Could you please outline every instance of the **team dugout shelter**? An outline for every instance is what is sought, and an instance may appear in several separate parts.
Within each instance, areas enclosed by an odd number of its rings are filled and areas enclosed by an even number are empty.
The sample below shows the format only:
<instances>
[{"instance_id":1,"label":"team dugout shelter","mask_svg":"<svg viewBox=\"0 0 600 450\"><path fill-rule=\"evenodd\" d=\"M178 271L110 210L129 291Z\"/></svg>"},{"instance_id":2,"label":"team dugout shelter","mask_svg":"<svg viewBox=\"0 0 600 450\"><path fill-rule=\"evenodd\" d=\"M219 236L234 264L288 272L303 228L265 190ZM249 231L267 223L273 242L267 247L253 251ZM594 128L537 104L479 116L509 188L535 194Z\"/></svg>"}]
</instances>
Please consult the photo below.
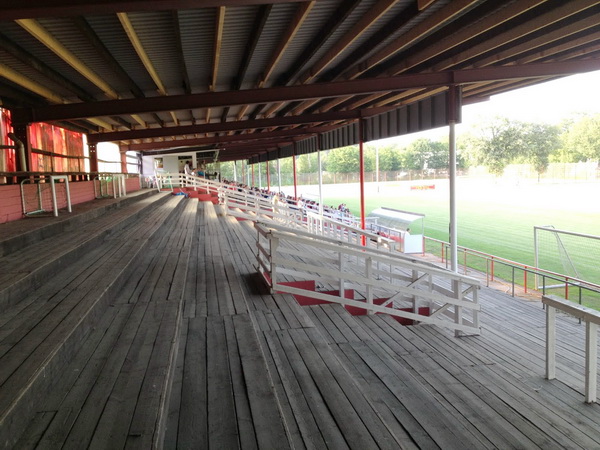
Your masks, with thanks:
<instances>
[{"instance_id":1,"label":"team dugout shelter","mask_svg":"<svg viewBox=\"0 0 600 450\"><path fill-rule=\"evenodd\" d=\"M418 213L403 211L391 208L384 207L380 207L371 211L367 217L368 225L371 230L384 237L392 239L400 244L399 250L404 253L422 253L424 250L424 221L425 215Z\"/></svg>"}]
</instances>

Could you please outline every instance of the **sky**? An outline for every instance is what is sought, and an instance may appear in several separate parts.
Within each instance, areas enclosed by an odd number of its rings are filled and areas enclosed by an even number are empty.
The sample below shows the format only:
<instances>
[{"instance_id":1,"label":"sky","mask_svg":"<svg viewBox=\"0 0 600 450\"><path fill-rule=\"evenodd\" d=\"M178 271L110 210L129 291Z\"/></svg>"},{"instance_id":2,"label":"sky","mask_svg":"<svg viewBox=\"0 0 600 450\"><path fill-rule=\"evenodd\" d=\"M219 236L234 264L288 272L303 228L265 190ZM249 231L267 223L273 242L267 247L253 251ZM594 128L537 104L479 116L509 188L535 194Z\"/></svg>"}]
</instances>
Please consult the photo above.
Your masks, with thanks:
<instances>
[{"instance_id":1,"label":"sky","mask_svg":"<svg viewBox=\"0 0 600 450\"><path fill-rule=\"evenodd\" d=\"M518 121L558 124L564 119L575 116L581 113L600 114L600 71L571 76L516 90L503 94L492 96L489 101L463 106L462 113L462 123L457 126L457 134L468 130L476 124L484 122L497 116L504 116ZM405 145L419 138L442 139L448 135L447 126L424 132L377 141L385 146L392 142Z\"/></svg>"}]
</instances>

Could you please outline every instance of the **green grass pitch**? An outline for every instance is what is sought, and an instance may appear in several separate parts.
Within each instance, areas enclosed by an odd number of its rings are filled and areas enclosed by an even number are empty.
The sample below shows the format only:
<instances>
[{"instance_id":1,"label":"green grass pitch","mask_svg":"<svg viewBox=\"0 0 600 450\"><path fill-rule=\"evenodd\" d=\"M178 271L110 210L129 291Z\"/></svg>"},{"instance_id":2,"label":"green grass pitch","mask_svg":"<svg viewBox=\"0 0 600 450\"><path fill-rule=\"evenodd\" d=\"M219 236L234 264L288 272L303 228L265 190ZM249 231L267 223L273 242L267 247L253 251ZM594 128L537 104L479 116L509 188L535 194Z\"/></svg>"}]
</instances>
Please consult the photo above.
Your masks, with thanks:
<instances>
[{"instance_id":1,"label":"green grass pitch","mask_svg":"<svg viewBox=\"0 0 600 450\"><path fill-rule=\"evenodd\" d=\"M534 264L533 226L552 225L556 228L594 235L600 234L600 182L561 183L538 183L529 180L521 181L490 178L484 179L459 178L457 182L457 216L459 245L529 265ZM381 206L425 214L425 236L448 241L449 233L449 195L448 180L425 180L379 183L365 184L366 212ZM360 211L360 196L358 184L343 185L323 185L323 195L325 204L336 206L345 202L357 217ZM585 275L589 281L600 283L600 255L588 249L582 249L582 255L570 255L585 262ZM299 189L300 194L308 194L313 198L318 195L318 186L304 186ZM410 189L422 185L435 185L435 189L426 190Z\"/></svg>"}]
</instances>

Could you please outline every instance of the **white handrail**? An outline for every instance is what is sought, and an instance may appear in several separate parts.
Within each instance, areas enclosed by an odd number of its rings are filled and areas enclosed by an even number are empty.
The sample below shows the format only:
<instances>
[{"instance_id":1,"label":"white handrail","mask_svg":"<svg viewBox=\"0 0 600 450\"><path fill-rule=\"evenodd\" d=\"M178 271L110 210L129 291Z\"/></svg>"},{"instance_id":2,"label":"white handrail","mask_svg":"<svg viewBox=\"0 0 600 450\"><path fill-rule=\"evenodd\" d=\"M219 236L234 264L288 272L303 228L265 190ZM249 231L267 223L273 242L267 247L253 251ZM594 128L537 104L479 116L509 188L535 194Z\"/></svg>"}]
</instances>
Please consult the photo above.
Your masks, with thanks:
<instances>
[{"instance_id":1,"label":"white handrail","mask_svg":"<svg viewBox=\"0 0 600 450\"><path fill-rule=\"evenodd\" d=\"M270 223L254 223L258 233L257 244L257 269L273 291L295 294L364 309L370 314L384 313L423 323L433 324L455 330L456 334L479 334L479 316L478 291L480 287L479 281L422 262L418 262L397 252L391 253L344 242L325 236L316 236L306 231L289 229ZM281 282L281 276L288 276L296 280L313 280L333 287L338 294L327 293L304 289ZM351 288L364 297L365 301L345 298L345 290ZM418 314L421 306L429 307L431 314L427 316ZM373 299L380 299L376 304Z\"/></svg>"},{"instance_id":2,"label":"white handrail","mask_svg":"<svg viewBox=\"0 0 600 450\"><path fill-rule=\"evenodd\" d=\"M585 376L585 399L586 403L591 403L596 402L597 396L597 337L598 325L600 325L600 311L598 311L552 295L543 295L542 300L543 304L546 305L546 379L551 380L556 378L556 311L557 309L582 320L586 323Z\"/></svg>"}]
</instances>

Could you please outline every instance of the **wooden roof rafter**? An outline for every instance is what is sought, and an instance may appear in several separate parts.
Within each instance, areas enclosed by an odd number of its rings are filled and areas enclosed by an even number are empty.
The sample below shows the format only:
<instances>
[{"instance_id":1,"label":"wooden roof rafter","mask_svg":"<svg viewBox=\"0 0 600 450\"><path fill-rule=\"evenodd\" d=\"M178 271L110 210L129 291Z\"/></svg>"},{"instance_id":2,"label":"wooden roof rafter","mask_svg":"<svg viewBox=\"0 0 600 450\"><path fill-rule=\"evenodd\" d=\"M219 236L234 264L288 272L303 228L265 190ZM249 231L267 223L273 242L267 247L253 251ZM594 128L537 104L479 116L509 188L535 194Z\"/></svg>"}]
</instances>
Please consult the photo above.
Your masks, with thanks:
<instances>
[{"instance_id":1,"label":"wooden roof rafter","mask_svg":"<svg viewBox=\"0 0 600 450\"><path fill-rule=\"evenodd\" d=\"M119 12L118 11L117 16L130 41L130 42L148 73L154 82L160 95L168 96L168 92L155 68L131 22L127 13ZM179 122L174 111L169 111L175 125Z\"/></svg>"},{"instance_id":2,"label":"wooden roof rafter","mask_svg":"<svg viewBox=\"0 0 600 450\"><path fill-rule=\"evenodd\" d=\"M280 40L269 61L266 65L256 85L259 89L265 86L269 80L275 68L303 23L307 18L315 3L315 0L304 3L300 3L297 8L293 18ZM238 118L243 118L245 115L249 105L245 105L238 114ZM257 110L252 116L252 118L256 118Z\"/></svg>"},{"instance_id":3,"label":"wooden roof rafter","mask_svg":"<svg viewBox=\"0 0 600 450\"><path fill-rule=\"evenodd\" d=\"M92 95L77 85L60 73L56 71L43 62L39 60L6 37L0 33L0 47L25 64L49 79L55 83L71 92L83 101L95 101ZM67 101L54 92L50 90L47 86L43 86L33 80L28 81L35 84L37 93L52 102L59 103L64 103ZM122 126L128 129L132 129L132 125L120 116L112 116L111 119ZM14 79L20 86L28 80L24 77L18 77L15 73ZM34 84L30 84L32 89Z\"/></svg>"},{"instance_id":4,"label":"wooden roof rafter","mask_svg":"<svg viewBox=\"0 0 600 450\"><path fill-rule=\"evenodd\" d=\"M430 73L408 74L385 78L378 78L376 83L366 79L259 89L242 90L234 92L210 92L199 94L162 97L149 97L142 99L132 99L110 100L86 104L57 105L13 110L13 116L16 123L28 123L34 121L50 121L105 116L113 114L126 114L159 111L188 109L192 107L220 106L246 104L255 104L265 101L286 101L316 98L322 98L396 91L417 88L438 87L443 86L509 79L530 78L565 75L599 69L600 62L593 60L579 60L575 61L537 64L518 66L501 66Z\"/></svg>"},{"instance_id":5,"label":"wooden roof rafter","mask_svg":"<svg viewBox=\"0 0 600 450\"><path fill-rule=\"evenodd\" d=\"M235 79L232 86L232 90L238 90L242 87L251 60L255 52L259 41L272 9L272 4L261 5L256 14L252 29L253 31L251 36L247 41L241 62ZM230 107L226 106L223 111L221 118L222 122L226 123ZM243 113L238 114L237 120L239 121L243 119Z\"/></svg>"},{"instance_id":6,"label":"wooden roof rafter","mask_svg":"<svg viewBox=\"0 0 600 450\"><path fill-rule=\"evenodd\" d=\"M460 53L452 56L443 61L439 62L434 66L436 71L448 70L460 64L465 67L464 63L475 58L479 55L485 54L508 42L521 38L528 31L533 34L533 29L522 26L509 27L491 39L487 39ZM476 36L496 26L500 26L510 19L524 12L532 9L538 2L524 2L513 5L509 11L503 10L497 15L490 16L477 25L475 32ZM537 22L537 29L540 29L568 16L580 12L581 7L587 8L592 6L593 1L584 0L576 7L571 4L565 4L545 14L540 15ZM400 92L393 96L387 95L373 94L367 97L350 101L346 106L350 108L362 107L372 102L377 106L389 105L395 101L400 101L413 93ZM415 66L419 60L431 57L431 50L425 49L424 54L413 55L412 61L402 64L402 72L397 64L388 74L398 75ZM465 38L464 34L460 33L443 44L447 46L444 51L459 44ZM320 110L327 111L350 98L330 100ZM496 59L491 59L483 63L479 61L467 67L472 68L489 66L500 61ZM577 22L577 26L587 27L593 21L593 17L591 21ZM553 35L541 34L540 40L550 40ZM519 46L513 46L506 51L514 53L519 51ZM439 48L434 50L438 55L442 53ZM380 98L381 102L375 102Z\"/></svg>"},{"instance_id":7,"label":"wooden roof rafter","mask_svg":"<svg viewBox=\"0 0 600 450\"><path fill-rule=\"evenodd\" d=\"M392 43L352 68L339 74L335 79L345 79L349 80L358 78L362 74L409 45L422 38L432 30L442 26L456 16L473 6L478 1L474 0L457 0L450 3L429 17L420 24L401 36ZM296 106L291 112L293 114L300 114L316 104L315 100L308 102L304 102ZM332 107L323 107L320 111L327 111Z\"/></svg>"},{"instance_id":8,"label":"wooden roof rafter","mask_svg":"<svg viewBox=\"0 0 600 450\"><path fill-rule=\"evenodd\" d=\"M398 0L379 0L366 14L362 16L354 26L339 40L310 68L304 71L299 77L297 81L298 84L304 84L312 82L350 46L357 39L373 25L391 8L396 4ZM282 105L282 103L278 103L271 106L266 113L264 117L269 117L277 111Z\"/></svg>"},{"instance_id":9,"label":"wooden roof rafter","mask_svg":"<svg viewBox=\"0 0 600 450\"><path fill-rule=\"evenodd\" d=\"M183 10L201 7L210 8L223 6L228 7L266 4L297 3L309 2L314 0L202 0L200 6L197 1L183 0L171 0L167 2L163 0L41 0L28 0L21 2L7 2L0 7L1 16L6 20L15 20L34 17L67 17L88 14L92 15L125 12Z\"/></svg>"},{"instance_id":10,"label":"wooden roof rafter","mask_svg":"<svg viewBox=\"0 0 600 450\"><path fill-rule=\"evenodd\" d=\"M74 25L89 42L111 69L129 88L132 94L138 98L144 97L143 93L129 75L122 67L106 47L102 41L86 20L84 17L74 17L70 19ZM143 127L148 125L137 115L132 115L132 117L137 123ZM162 123L156 114L155 116L155 120L162 124Z\"/></svg>"},{"instance_id":11,"label":"wooden roof rafter","mask_svg":"<svg viewBox=\"0 0 600 450\"><path fill-rule=\"evenodd\" d=\"M184 92L188 95L192 93L191 88L191 83L189 77L188 70L183 49L181 33L181 26L178 11L173 10L171 13L175 36L174 37L174 41L181 73ZM193 122L195 122L195 118L192 110L189 110L189 114Z\"/></svg>"},{"instance_id":12,"label":"wooden roof rafter","mask_svg":"<svg viewBox=\"0 0 600 450\"><path fill-rule=\"evenodd\" d=\"M316 135L330 130L330 127L316 127L314 128L305 128L298 130L281 130L269 132L256 133L252 133L241 135L221 136L217 136L189 139L183 139L171 141L166 141L159 143L154 142L150 143L131 144L128 146L129 150L139 151L154 150L165 148L204 145L224 143L260 141L271 138L292 137Z\"/></svg>"},{"instance_id":13,"label":"wooden roof rafter","mask_svg":"<svg viewBox=\"0 0 600 450\"><path fill-rule=\"evenodd\" d=\"M218 76L222 42L226 9L224 6L219 6L216 10L214 32L212 55L212 64L211 77L208 88L208 92L214 92L216 88ZM205 123L210 123L211 117L211 108L206 108Z\"/></svg>"}]
</instances>

